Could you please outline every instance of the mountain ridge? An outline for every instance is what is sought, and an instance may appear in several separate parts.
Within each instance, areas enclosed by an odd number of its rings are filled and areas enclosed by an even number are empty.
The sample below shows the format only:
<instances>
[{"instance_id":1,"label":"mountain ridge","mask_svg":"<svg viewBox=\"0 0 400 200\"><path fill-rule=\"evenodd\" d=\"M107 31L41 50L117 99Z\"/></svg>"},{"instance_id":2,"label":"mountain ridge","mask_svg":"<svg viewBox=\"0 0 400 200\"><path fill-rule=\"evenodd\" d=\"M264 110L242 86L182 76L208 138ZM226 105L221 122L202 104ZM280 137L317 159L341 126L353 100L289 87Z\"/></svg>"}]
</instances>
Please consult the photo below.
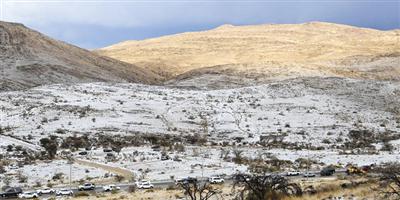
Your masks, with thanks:
<instances>
[{"instance_id":1,"label":"mountain ridge","mask_svg":"<svg viewBox=\"0 0 400 200\"><path fill-rule=\"evenodd\" d=\"M31 29L22 24L5 22L0 21L0 48L1 52L0 59L2 62L0 64L0 90L14 90L25 89L41 85L60 83L74 83L99 81L124 82L134 82L152 84L160 83L161 78L157 75L147 70L137 66L107 57L95 54L90 51L78 47L58 40L53 39L37 31Z\"/></svg>"},{"instance_id":2,"label":"mountain ridge","mask_svg":"<svg viewBox=\"0 0 400 200\"><path fill-rule=\"evenodd\" d=\"M140 42L157 39L170 37L194 33L198 33L210 31L222 30L226 30L231 28L242 27L257 27L278 26L303 25L304 26L310 25L325 26L335 26L345 28L356 28L360 29L376 31L383 32L399 32L400 35L400 29L382 30L364 27L353 26L351 25L333 23L320 21L310 21L312 22L308 22L299 24L281 24L271 23L259 24L239 25L227 24L223 24L211 29L195 31L190 31L178 33L157 37L153 37L140 40L127 40L96 49L93 50L96 51L101 51L101 50L110 48L114 46L120 45L124 45L126 43L131 43Z\"/></svg>"},{"instance_id":3,"label":"mountain ridge","mask_svg":"<svg viewBox=\"0 0 400 200\"><path fill-rule=\"evenodd\" d=\"M201 71L203 73L219 66L224 66L236 76L245 76L249 73L257 72L261 77L271 74L271 70L276 67L280 71L296 71L296 76L303 76L302 71L315 71L317 76L324 74L331 76L358 78L367 78L389 80L400 80L400 70L398 64L400 61L399 50L400 33L399 29L385 31L324 22L310 22L301 24L272 24L237 26L231 25L223 25L210 30L195 32L189 32L138 41L127 41L96 50L96 53L141 66L146 66L154 72L168 79L174 79L183 75ZM387 69L384 74L374 77L372 71L381 69L378 65L367 70L358 64L368 60L374 61L381 60L382 69ZM244 66L252 65L251 72ZM372 66L372 62L365 62Z\"/></svg>"}]
</instances>

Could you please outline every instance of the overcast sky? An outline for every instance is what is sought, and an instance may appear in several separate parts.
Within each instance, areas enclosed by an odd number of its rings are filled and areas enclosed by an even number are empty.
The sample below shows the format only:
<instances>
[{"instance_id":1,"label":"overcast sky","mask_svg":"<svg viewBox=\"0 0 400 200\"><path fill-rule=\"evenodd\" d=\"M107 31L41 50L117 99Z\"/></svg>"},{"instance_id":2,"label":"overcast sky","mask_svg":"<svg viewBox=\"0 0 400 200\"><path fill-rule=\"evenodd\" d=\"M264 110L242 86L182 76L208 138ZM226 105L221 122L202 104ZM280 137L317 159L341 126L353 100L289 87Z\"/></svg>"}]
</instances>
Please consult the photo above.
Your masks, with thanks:
<instances>
[{"instance_id":1,"label":"overcast sky","mask_svg":"<svg viewBox=\"0 0 400 200\"><path fill-rule=\"evenodd\" d=\"M283 23L300 23L312 21L321 21L339 23L384 30L400 28L400 0L384 1L385 0L367 1L355 0L351 1L339 0L278 1L256 0L229 1L197 0L119 0L115 1L111 0L15 0L1 0L1 20L18 22L58 39L89 49L104 47L125 40L137 40L182 32L204 30L213 28L223 24L243 25L248 24Z\"/></svg>"}]
</instances>

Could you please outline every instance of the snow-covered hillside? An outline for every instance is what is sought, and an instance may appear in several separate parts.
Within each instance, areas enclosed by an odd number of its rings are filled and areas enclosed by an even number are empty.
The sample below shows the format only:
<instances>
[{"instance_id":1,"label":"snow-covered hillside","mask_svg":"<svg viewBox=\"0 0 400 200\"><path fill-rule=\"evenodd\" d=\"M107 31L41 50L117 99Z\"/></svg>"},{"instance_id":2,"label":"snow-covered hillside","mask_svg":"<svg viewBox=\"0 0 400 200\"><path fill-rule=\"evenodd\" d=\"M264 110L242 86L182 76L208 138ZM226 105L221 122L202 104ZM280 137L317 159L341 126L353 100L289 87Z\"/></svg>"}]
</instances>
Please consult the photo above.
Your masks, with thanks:
<instances>
[{"instance_id":1,"label":"snow-covered hillside","mask_svg":"<svg viewBox=\"0 0 400 200\"><path fill-rule=\"evenodd\" d=\"M117 84L95 83L68 86L60 85L45 86L25 91L1 93L0 100L2 127L10 127L5 134L10 134L34 143L43 137L52 134L62 137L74 134L90 134L102 132L108 134L127 134L144 133L179 134L208 133L208 140L233 142L232 138L243 137L242 142L256 143L261 137L272 134L285 136L284 140L288 142L309 143L314 146L329 146L321 140L333 141L338 137L345 139L349 129L367 129L377 132L390 131L399 132L398 115L400 104L399 96L400 86L396 83L359 81L344 79L299 79L258 86L235 89L207 91L186 90L135 84Z\"/></svg>"},{"instance_id":2,"label":"snow-covered hillside","mask_svg":"<svg viewBox=\"0 0 400 200\"><path fill-rule=\"evenodd\" d=\"M167 135L182 138L189 135L199 135L207 141L202 145L183 143L185 149L168 151L169 159L161 162L162 153L167 147L161 151L155 151L151 148L152 144L125 146L120 153L112 155L113 162L98 144L85 156L78 155L83 149L73 153L74 157L83 160L129 171L136 175L154 180L175 177L221 174L228 174L248 170L246 164L233 161L239 151L243 158L256 160L260 158L264 160L277 159L290 161L295 164L302 158L313 160L316 168L324 165L353 163L362 165L397 160L400 147L400 84L395 82L362 81L349 79L329 78L307 78L290 80L257 86L219 90L188 90L170 87L129 84L92 83L88 84L44 86L24 91L4 92L0 94L0 109L1 129L0 152L5 155L9 144L35 151L40 149L40 139L55 135L61 140L71 136L78 137L84 135L90 138L110 136L117 138L139 135ZM29 164L19 169L27 176L31 176L32 167L37 174L47 173L48 169L39 164ZM100 169L97 173L85 174L90 177L97 177L108 170ZM363 134L373 133L372 136L348 134L353 130L366 132L355 132ZM384 148L388 139L392 149ZM57 160L48 166L56 165L62 161ZM53 177L58 170L49 170ZM81 165L77 170L86 170ZM365 139L360 147L359 140Z\"/></svg>"}]
</instances>

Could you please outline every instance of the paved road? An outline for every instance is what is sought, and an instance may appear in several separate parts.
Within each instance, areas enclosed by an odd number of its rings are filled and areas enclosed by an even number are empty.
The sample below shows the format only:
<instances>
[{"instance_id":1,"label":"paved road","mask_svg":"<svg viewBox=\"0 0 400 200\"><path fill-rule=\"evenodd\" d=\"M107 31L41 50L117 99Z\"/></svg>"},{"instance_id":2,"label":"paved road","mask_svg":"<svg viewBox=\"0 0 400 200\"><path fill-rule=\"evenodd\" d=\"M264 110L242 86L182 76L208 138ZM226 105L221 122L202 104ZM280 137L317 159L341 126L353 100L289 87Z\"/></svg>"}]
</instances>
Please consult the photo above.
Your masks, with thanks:
<instances>
[{"instance_id":1,"label":"paved road","mask_svg":"<svg viewBox=\"0 0 400 200\"><path fill-rule=\"evenodd\" d=\"M305 181L309 180L322 178L319 173L319 171L310 171L310 173L313 173L317 176L313 177L303 177L302 175L294 176L288 176L287 178L291 179L292 180L305 180ZM166 188L170 186L174 186L175 182L172 180L165 180L163 181L155 181L151 183L156 187L154 188ZM118 186L124 191L128 191L130 186L134 186L136 184L134 183L124 183L120 184L116 183L114 184ZM101 193L105 191L103 191L103 186L99 184L94 190L90 191L85 191L91 194ZM336 173L332 176L328 176L329 178L336 177L340 175L346 175L345 170L346 169L340 169L336 171ZM233 181L231 177L227 177L226 176L224 185L225 184L229 185L233 184ZM40 199L47 199L54 196L55 195L44 195L39 198ZM72 189L72 190L75 194L79 191L75 185ZM207 181L207 178L200 178L199 181L203 182ZM280 173L277 175L286 176L286 173ZM63 189L61 188L53 188L56 190ZM68 187L64 187L62 188L67 188L68 190Z\"/></svg>"}]
</instances>

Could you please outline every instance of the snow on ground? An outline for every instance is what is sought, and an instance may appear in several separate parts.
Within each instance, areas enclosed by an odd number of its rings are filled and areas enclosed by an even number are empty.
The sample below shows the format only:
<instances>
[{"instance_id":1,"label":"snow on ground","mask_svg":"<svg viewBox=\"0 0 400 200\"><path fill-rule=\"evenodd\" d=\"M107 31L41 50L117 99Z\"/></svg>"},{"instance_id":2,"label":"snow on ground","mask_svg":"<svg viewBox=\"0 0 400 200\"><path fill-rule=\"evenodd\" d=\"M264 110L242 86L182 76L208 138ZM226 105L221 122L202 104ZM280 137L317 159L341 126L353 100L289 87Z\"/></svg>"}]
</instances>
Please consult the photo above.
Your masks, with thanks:
<instances>
[{"instance_id":1,"label":"snow on ground","mask_svg":"<svg viewBox=\"0 0 400 200\"><path fill-rule=\"evenodd\" d=\"M69 184L70 176L71 175L73 184L76 185L76 182L82 180L86 181L93 179L102 180L107 179L103 176L108 172L95 168L81 165L74 163L71 165L68 161L62 160L55 160L51 162L38 162L35 164L24 165L22 168L16 167L10 167L7 172L4 176L11 176L13 177L11 185L24 187L29 186L30 187L36 185L37 182L44 186L49 183L67 185ZM54 181L53 178L56 174L62 174L62 177L60 181ZM19 178L17 178L21 175L27 177L26 182L20 183Z\"/></svg>"},{"instance_id":2,"label":"snow on ground","mask_svg":"<svg viewBox=\"0 0 400 200\"><path fill-rule=\"evenodd\" d=\"M213 141L230 141L236 137L243 137L246 142L255 142L259 140L259 136L275 132L287 134L285 141L304 143L319 146L329 146L320 142L324 139L335 139L340 133L345 134L355 126L378 131L390 130L399 132L400 128L395 119L395 115L387 110L391 104L400 104L393 92L399 90L399 86L391 83L377 83L338 79L324 80L328 86L321 86L311 81L307 82L297 80L245 88L209 91L185 90L162 87L133 84L115 84L95 83L66 86L59 85L45 86L22 92L12 92L2 93L0 100L0 107L5 111L0 113L3 126L9 126L13 128L12 133L20 137L32 136L34 144L44 135L55 134L56 130L61 129L66 131L61 137L77 133L89 133L105 132L111 134L123 134L129 132L154 133L166 133L170 134L202 132L204 121L208 126L208 130ZM306 135L292 134L303 130Z\"/></svg>"},{"instance_id":3,"label":"snow on ground","mask_svg":"<svg viewBox=\"0 0 400 200\"><path fill-rule=\"evenodd\" d=\"M379 154L361 155L350 155L340 154L336 151L326 150L300 150L296 151L284 149L271 149L255 148L237 147L239 148L225 147L213 148L207 147L187 146L185 152L171 152L166 154L171 158L167 160L160 160L162 152L154 151L149 147L134 147L124 148L120 154L115 154L118 160L109 162L106 158L106 153L99 149L90 151L89 155L83 156L75 155L77 158L130 170L138 179L163 180L174 178L180 178L189 176L196 177L208 177L218 175L231 175L240 172L246 172L248 168L244 165L236 164L229 159L225 160L221 157L222 152L230 152L227 157L234 158L233 151L238 150L243 151L242 156L246 158L268 158L275 157L281 160L288 160L294 162L299 158L311 159L323 164L321 165L315 165L311 168L318 171L325 166L333 164L344 167L348 164L360 166L390 162L400 160L400 154L394 153L380 152ZM181 161L173 161L174 157L179 157Z\"/></svg>"},{"instance_id":4,"label":"snow on ground","mask_svg":"<svg viewBox=\"0 0 400 200\"><path fill-rule=\"evenodd\" d=\"M62 85L44 86L25 91L11 92L3 92L0 96L0 118L2 127L10 127L2 134L11 135L23 141L37 144L41 138L53 135L64 137L73 135L101 133L115 135L142 133L175 134L184 134L203 133L207 130L208 140L220 145L224 142L231 144L239 138L245 155L255 156L259 153L269 153L281 159L294 160L301 157L315 159L326 164L343 163L367 164L398 160L399 142L394 140L395 149L393 154L381 152L377 155L340 155L338 150L333 148L331 144L340 145L346 141L348 132L353 129L367 129L378 133L389 131L398 134L400 130L399 117L396 113L400 107L399 91L400 87L397 83L328 78L329 79L296 79L256 86L242 88L204 91L135 84L90 83L66 86ZM248 168L225 161L220 158L220 146L212 146L199 153L195 153L193 149L202 147L186 147L186 153L174 153L171 157L179 156L182 161L159 161L160 153L151 151L150 147L139 147L125 148L121 154L130 154L135 151L139 152L134 161L129 157L114 163L106 162L104 153L99 150L94 150L88 159L97 162L128 169L140 176L144 170L146 178L157 179L168 179L174 177L220 174L231 174ZM282 136L284 142L325 148L325 150L317 151L279 149L261 150L253 147L263 136L276 135ZM44 166L38 167L52 172L68 170L68 166L55 162L48 169ZM102 176L103 172L90 169L90 176ZM8 140L0 140L0 147L15 142ZM22 170L34 173L32 167L28 165ZM42 172L31 176L46 177ZM201 169L201 165L208 166ZM86 174L81 171L77 174Z\"/></svg>"},{"instance_id":5,"label":"snow on ground","mask_svg":"<svg viewBox=\"0 0 400 200\"><path fill-rule=\"evenodd\" d=\"M120 154L116 155L119 161L108 161L106 158L106 154L101 150L92 150L88 156L84 156L74 155L81 159L85 159L90 161L130 170L135 174L136 178L144 178L154 180L160 180L171 179L171 175L175 178L188 177L186 176L200 177L204 176L207 177L215 175L230 175L239 172L243 172L247 171L247 166L236 164L230 161L225 161L219 157L221 154L219 149L204 148L192 146L187 146L184 152L168 152L169 160L161 160L161 152L154 151L149 147L136 147L124 148ZM179 158L181 161L174 161L173 158Z\"/></svg>"}]
</instances>

